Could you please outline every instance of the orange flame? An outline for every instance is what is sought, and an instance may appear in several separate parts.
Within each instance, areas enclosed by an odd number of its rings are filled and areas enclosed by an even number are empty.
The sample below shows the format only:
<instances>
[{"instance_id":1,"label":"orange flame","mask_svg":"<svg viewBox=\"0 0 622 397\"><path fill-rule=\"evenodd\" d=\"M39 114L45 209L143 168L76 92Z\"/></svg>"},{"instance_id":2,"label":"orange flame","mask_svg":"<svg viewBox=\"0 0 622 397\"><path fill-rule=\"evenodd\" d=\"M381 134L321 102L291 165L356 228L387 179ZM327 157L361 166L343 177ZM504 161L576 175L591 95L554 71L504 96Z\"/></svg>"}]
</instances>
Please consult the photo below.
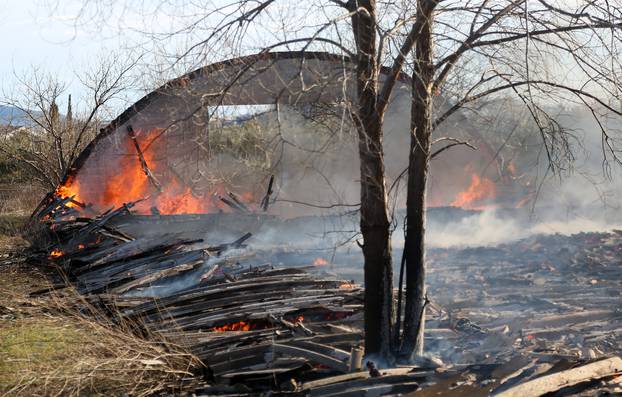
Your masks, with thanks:
<instances>
[{"instance_id":1,"label":"orange flame","mask_svg":"<svg viewBox=\"0 0 622 397\"><path fill-rule=\"evenodd\" d=\"M342 282L344 283L340 284L338 288L341 289L354 289L355 287L355 285L353 283L349 282Z\"/></svg>"},{"instance_id":2,"label":"orange flame","mask_svg":"<svg viewBox=\"0 0 622 397\"><path fill-rule=\"evenodd\" d=\"M480 176L476 174L471 174L471 182L465 191L459 193L454 200L450 204L450 205L459 207L475 209L479 206L476 205L484 200L491 199L496 197L496 187L493 181L488 178L480 178Z\"/></svg>"},{"instance_id":3,"label":"orange flame","mask_svg":"<svg viewBox=\"0 0 622 397\"><path fill-rule=\"evenodd\" d=\"M247 322L242 321L230 324L226 324L222 326L213 327L210 331L215 332L239 331L250 331L251 329L251 324Z\"/></svg>"},{"instance_id":4,"label":"orange flame","mask_svg":"<svg viewBox=\"0 0 622 397\"><path fill-rule=\"evenodd\" d=\"M122 156L106 170L107 175L103 186L94 186L95 182L80 179L80 174L74 177L69 177L63 185L58 187L55 193L60 197L71 197L75 195L74 200L93 206L97 210L106 210L112 207L117 208L128 202L142 199L146 199L135 206L133 210L140 214L149 214L153 210L165 215L172 214L185 214L217 212L221 211L227 212L232 210L220 200L219 196L225 196L227 191L224 184L215 186L209 193L196 193L191 188L184 185L167 164L162 153L164 149L157 139L151 145L146 144L150 135L160 132L156 129L145 134L140 143L144 160L152 174L161 186L161 190L156 188L156 184L146 174L132 140L128 137L125 142L125 151L126 155ZM242 194L240 199L254 201L252 194ZM81 208L70 201L66 206Z\"/></svg>"},{"instance_id":5,"label":"orange flame","mask_svg":"<svg viewBox=\"0 0 622 397\"><path fill-rule=\"evenodd\" d=\"M58 258L63 256L64 254L60 249L56 248L49 253L49 258Z\"/></svg>"},{"instance_id":6,"label":"orange flame","mask_svg":"<svg viewBox=\"0 0 622 397\"><path fill-rule=\"evenodd\" d=\"M58 197L62 197L64 198L76 196L74 199L78 199L77 198L79 191L78 185L75 181L73 176L69 176L64 184L59 186L56 190L54 194ZM77 207L77 205L71 201L70 201L65 204L68 207Z\"/></svg>"},{"instance_id":7,"label":"orange flame","mask_svg":"<svg viewBox=\"0 0 622 397\"><path fill-rule=\"evenodd\" d=\"M318 257L318 258L315 259L312 264L315 266L321 266L328 265L329 262L326 259Z\"/></svg>"}]
</instances>

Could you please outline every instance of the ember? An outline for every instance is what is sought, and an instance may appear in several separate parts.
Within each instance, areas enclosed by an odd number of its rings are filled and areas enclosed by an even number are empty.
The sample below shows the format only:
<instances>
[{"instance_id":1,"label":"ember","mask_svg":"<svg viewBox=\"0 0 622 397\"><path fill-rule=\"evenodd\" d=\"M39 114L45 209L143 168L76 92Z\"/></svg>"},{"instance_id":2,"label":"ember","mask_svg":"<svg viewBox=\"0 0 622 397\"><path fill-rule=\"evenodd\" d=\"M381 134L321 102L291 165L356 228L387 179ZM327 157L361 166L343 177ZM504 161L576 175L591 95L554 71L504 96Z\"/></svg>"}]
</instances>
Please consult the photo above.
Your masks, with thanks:
<instances>
[{"instance_id":1,"label":"ember","mask_svg":"<svg viewBox=\"0 0 622 397\"><path fill-rule=\"evenodd\" d=\"M249 331L254 328L252 323L243 321L224 325L222 326L214 327L208 331L217 332L240 331Z\"/></svg>"},{"instance_id":2,"label":"ember","mask_svg":"<svg viewBox=\"0 0 622 397\"><path fill-rule=\"evenodd\" d=\"M339 287L339 289L352 289L356 287L356 285L354 283L350 282L343 282Z\"/></svg>"},{"instance_id":3,"label":"ember","mask_svg":"<svg viewBox=\"0 0 622 397\"><path fill-rule=\"evenodd\" d=\"M50 258L57 258L63 256L64 254L60 249L56 248L52 250L49 255Z\"/></svg>"},{"instance_id":4,"label":"ember","mask_svg":"<svg viewBox=\"0 0 622 397\"><path fill-rule=\"evenodd\" d=\"M328 265L329 262L326 259L318 257L313 261L313 265L316 266L321 266Z\"/></svg>"}]
</instances>

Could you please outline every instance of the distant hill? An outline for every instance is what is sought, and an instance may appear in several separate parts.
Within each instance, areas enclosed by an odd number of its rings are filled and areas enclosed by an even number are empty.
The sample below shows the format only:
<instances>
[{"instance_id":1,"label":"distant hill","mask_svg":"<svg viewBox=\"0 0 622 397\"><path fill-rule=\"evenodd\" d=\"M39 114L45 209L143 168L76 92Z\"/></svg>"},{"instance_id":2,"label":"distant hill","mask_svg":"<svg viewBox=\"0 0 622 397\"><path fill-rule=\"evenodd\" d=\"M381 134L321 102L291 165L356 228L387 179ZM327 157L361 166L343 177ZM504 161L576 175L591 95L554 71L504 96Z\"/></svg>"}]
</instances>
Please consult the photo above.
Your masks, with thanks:
<instances>
[{"instance_id":1,"label":"distant hill","mask_svg":"<svg viewBox=\"0 0 622 397\"><path fill-rule=\"evenodd\" d=\"M19 109L15 107L3 105L0 105L0 125L4 125L23 126L31 125L32 121L27 117L26 113Z\"/></svg>"}]
</instances>

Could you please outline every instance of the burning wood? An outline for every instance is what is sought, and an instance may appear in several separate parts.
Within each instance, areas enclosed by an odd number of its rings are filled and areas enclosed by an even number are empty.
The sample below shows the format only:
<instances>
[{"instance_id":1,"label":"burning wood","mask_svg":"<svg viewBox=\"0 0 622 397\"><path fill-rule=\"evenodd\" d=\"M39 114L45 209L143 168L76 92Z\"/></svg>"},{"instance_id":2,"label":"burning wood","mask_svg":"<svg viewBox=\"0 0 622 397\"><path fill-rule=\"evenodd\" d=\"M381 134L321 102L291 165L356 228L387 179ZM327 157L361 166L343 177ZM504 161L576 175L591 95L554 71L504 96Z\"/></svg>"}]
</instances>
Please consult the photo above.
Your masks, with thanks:
<instances>
[{"instance_id":1,"label":"burning wood","mask_svg":"<svg viewBox=\"0 0 622 397\"><path fill-rule=\"evenodd\" d=\"M261 326L254 322L239 321L239 322L228 324L221 326L217 326L208 330L214 332L219 332L240 331L247 331L259 329L267 329Z\"/></svg>"},{"instance_id":2,"label":"burning wood","mask_svg":"<svg viewBox=\"0 0 622 397\"><path fill-rule=\"evenodd\" d=\"M64 254L60 249L56 248L55 248L50 252L49 257L52 258L58 258L63 256Z\"/></svg>"},{"instance_id":3,"label":"burning wood","mask_svg":"<svg viewBox=\"0 0 622 397\"><path fill-rule=\"evenodd\" d=\"M104 182L94 181L80 173L68 176L65 181L55 192L54 196L63 199L67 198L66 207L79 211L89 207L96 211L102 212L111 207L118 209L123 203L147 198L136 207L134 212L142 214L151 214L153 209L160 214L195 214L214 213L239 209L243 212L251 211L243 201L254 201L251 194L244 194L240 197L234 193L228 194L229 190L224 184L218 184L200 194L192 190L166 162L166 144L158 139L162 131L158 129L147 131L141 131L127 126L127 139L121 143L127 153L137 153L133 156L119 156L102 170L105 174ZM228 200L233 206L226 204L218 197L230 196Z\"/></svg>"},{"instance_id":4,"label":"burning wood","mask_svg":"<svg viewBox=\"0 0 622 397\"><path fill-rule=\"evenodd\" d=\"M143 171L149 180L157 190L161 193L163 189L161 185L153 174L149 167L145 158L142 150L139 144L134 131L131 125L127 126L128 135L132 141L136 150Z\"/></svg>"},{"instance_id":5,"label":"burning wood","mask_svg":"<svg viewBox=\"0 0 622 397\"><path fill-rule=\"evenodd\" d=\"M204 390L216 392L231 382L241 383L255 390L279 389L271 382L283 374L294 374L298 382L320 393L376 386L391 392L417 390L423 382L433 383L442 391L447 391L456 380L465 377L469 390L509 390L509 383L498 378L487 378L475 367L446 371L442 376L426 370L396 374L389 370L377 369L381 376L371 377L368 372L357 372L353 378L347 373L361 361L352 356L362 341L362 290L356 283L324 275L328 261L314 252L305 256L302 251L291 248L264 252L249 248L246 244L253 234L246 233L228 243L209 245L199 239L182 238L177 234L133 236L112 224L115 219L125 216L139 204L131 203L89 218L68 198L53 197L39 212L40 220L49 227L58 243L46 250L51 259L62 265L86 299L96 299L116 306L127 319L139 321L147 328L187 347L207 364L216 382ZM619 304L607 281L598 276L606 268L611 280L617 280L619 249L622 233L574 235L572 245L584 247L570 253L562 250L569 242L558 236L542 237L496 248L430 250L432 292L434 296L426 336L430 348L444 352L439 346L451 342L443 361L456 357L466 361L504 360L515 348L529 355L536 368L545 367L547 361L599 355L616 351L605 347L612 341L610 332L620 327L621 318L614 310L600 307L604 304L613 308ZM582 303L567 295L568 283L562 276L571 266L571 276L586 281L576 292L590 298ZM530 299L530 310L539 310L537 317L516 309L516 304ZM460 275L467 273L478 278L478 288ZM302 267L272 266L273 261L296 264ZM491 317L484 309L493 307L501 313ZM570 332L584 335L581 339L569 339ZM436 366L432 361L419 364L429 369ZM469 371L482 381L467 380ZM500 374L506 366L495 363Z\"/></svg>"},{"instance_id":6,"label":"burning wood","mask_svg":"<svg viewBox=\"0 0 622 397\"><path fill-rule=\"evenodd\" d=\"M361 341L360 327L362 302L361 289L347 281L313 275L300 268L276 268L268 264L249 266L241 265L241 261L266 261L244 253L230 256L230 249L240 250L252 235L247 233L230 243L213 246L206 245L200 240L183 240L174 235L135 238L110 226L111 220L129 211L132 205L124 205L94 218L80 217L64 220L67 200L56 200L44 211L48 214L46 222L55 226L53 232L59 242L50 252L64 252L56 258L73 278L79 291L86 295L113 296L117 306L128 319L140 319L148 327L181 342L198 331L202 331L202 337L188 347L207 363L215 375L222 378L235 375L236 379L247 380L258 375L253 371L264 367L267 378L282 371L293 371L308 362L312 371L315 366L347 373L350 363L350 350ZM187 283L187 287L181 287L170 292L159 292L161 288L176 283ZM339 324L349 325L354 332L344 333ZM138 300L131 295L145 296Z\"/></svg>"}]
</instances>

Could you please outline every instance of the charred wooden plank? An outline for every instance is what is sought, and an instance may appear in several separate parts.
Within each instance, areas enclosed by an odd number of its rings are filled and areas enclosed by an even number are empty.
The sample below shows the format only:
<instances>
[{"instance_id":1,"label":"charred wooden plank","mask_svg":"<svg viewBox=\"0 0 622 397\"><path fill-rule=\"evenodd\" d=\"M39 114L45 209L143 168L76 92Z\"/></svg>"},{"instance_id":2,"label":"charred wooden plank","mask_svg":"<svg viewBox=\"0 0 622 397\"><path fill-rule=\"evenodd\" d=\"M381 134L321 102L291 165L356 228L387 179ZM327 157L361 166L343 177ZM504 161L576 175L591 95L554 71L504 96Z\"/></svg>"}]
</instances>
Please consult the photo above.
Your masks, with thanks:
<instances>
[{"instance_id":1,"label":"charred wooden plank","mask_svg":"<svg viewBox=\"0 0 622 397\"><path fill-rule=\"evenodd\" d=\"M238 207L242 209L243 212L248 213L252 212L240 199L235 193L229 191L228 193L227 191L228 196L233 200Z\"/></svg>"},{"instance_id":2,"label":"charred wooden plank","mask_svg":"<svg viewBox=\"0 0 622 397\"><path fill-rule=\"evenodd\" d=\"M162 187L160 183L151 171L147 163L142 150L140 146L135 133L131 125L128 125L127 128L128 135L132 141L137 152L138 157L143 171L151 183L160 193L163 191Z\"/></svg>"},{"instance_id":3,"label":"charred wooden plank","mask_svg":"<svg viewBox=\"0 0 622 397\"><path fill-rule=\"evenodd\" d=\"M309 277L302 277L285 280L281 277L268 277L255 279L245 280L241 282L235 282L228 284L194 288L190 290L185 291L162 298L156 301L134 309L134 313L148 313L154 310L161 310L162 307L175 307L205 299L209 299L213 296L226 296L232 292L243 293L251 293L258 290L262 290L266 291L273 290L277 291L285 289L300 288L316 289L319 288L330 288L335 289L342 283L338 280L324 279L313 279Z\"/></svg>"},{"instance_id":4,"label":"charred wooden plank","mask_svg":"<svg viewBox=\"0 0 622 397\"><path fill-rule=\"evenodd\" d=\"M299 340L295 339L287 342L281 342L285 345L288 345L314 351L331 357L337 360L344 362L350 360L350 353L340 349L327 345L305 340Z\"/></svg>"},{"instance_id":5,"label":"charred wooden plank","mask_svg":"<svg viewBox=\"0 0 622 397\"><path fill-rule=\"evenodd\" d=\"M337 371L345 373L349 371L349 366L348 364L334 358L318 352L302 348L275 343L271 347L275 352L290 355L296 357L296 356L303 357L313 362L324 365Z\"/></svg>"},{"instance_id":6,"label":"charred wooden plank","mask_svg":"<svg viewBox=\"0 0 622 397\"><path fill-rule=\"evenodd\" d=\"M274 175L271 175L266 193L262 200L260 205L263 211L267 212L270 202L270 198L273 193L273 191Z\"/></svg>"},{"instance_id":7,"label":"charred wooden plank","mask_svg":"<svg viewBox=\"0 0 622 397\"><path fill-rule=\"evenodd\" d=\"M176 247L191 245L203 241L201 240L187 240L169 236L164 236L156 239L143 238L126 242L122 244L109 248L108 250L95 253L91 256L83 259L88 260L88 264L82 267L75 269L75 274L81 274L94 269L108 265L115 262L137 257L155 251L164 253Z\"/></svg>"},{"instance_id":8,"label":"charred wooden plank","mask_svg":"<svg viewBox=\"0 0 622 397\"><path fill-rule=\"evenodd\" d=\"M522 383L500 393L492 395L500 397L535 397L550 393L553 393L562 388L575 385L583 382L605 378L622 374L622 359L618 357L612 357L584 365L552 374L544 376Z\"/></svg>"},{"instance_id":9,"label":"charred wooden plank","mask_svg":"<svg viewBox=\"0 0 622 397\"><path fill-rule=\"evenodd\" d=\"M239 205L234 201L225 197L219 195L219 199L228 206L235 211L241 213L248 213L249 211L243 207Z\"/></svg>"},{"instance_id":10,"label":"charred wooden plank","mask_svg":"<svg viewBox=\"0 0 622 397\"><path fill-rule=\"evenodd\" d=\"M152 283L156 281L180 275L196 268L204 263L202 259L194 262L184 264L156 272L151 273L128 283L117 287L110 290L111 293L122 294L143 285Z\"/></svg>"},{"instance_id":11,"label":"charred wooden plank","mask_svg":"<svg viewBox=\"0 0 622 397\"><path fill-rule=\"evenodd\" d=\"M367 371L339 376L329 378L303 384L302 390L309 392L309 396L348 395L359 395L352 392L367 390L371 391L373 396L378 391L378 387L383 387L390 391L394 391L394 386L405 385L410 385L407 391L411 392L418 389L418 384L434 373L428 372L414 372L409 368L402 368L390 372L386 370L383 376L372 379Z\"/></svg>"},{"instance_id":12,"label":"charred wooden plank","mask_svg":"<svg viewBox=\"0 0 622 397\"><path fill-rule=\"evenodd\" d=\"M100 218L77 231L74 235L68 242L65 247L67 252L75 251L79 245L85 243L91 236L91 234L101 228L109 221L120 214L128 212L134 205L143 199L125 204L120 207L101 216Z\"/></svg>"}]
</instances>

